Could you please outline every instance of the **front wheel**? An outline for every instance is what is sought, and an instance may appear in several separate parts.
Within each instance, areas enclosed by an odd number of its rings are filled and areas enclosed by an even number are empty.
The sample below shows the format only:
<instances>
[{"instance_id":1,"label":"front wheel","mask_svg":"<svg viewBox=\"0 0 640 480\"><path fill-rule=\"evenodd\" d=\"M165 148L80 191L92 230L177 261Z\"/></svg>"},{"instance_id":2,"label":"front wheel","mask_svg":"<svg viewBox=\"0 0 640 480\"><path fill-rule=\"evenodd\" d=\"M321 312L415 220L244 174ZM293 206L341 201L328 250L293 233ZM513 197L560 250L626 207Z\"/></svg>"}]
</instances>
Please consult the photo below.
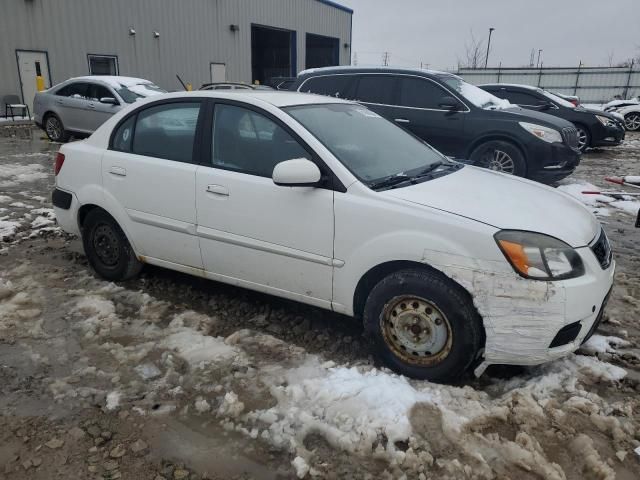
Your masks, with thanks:
<instances>
[{"instance_id":1,"label":"front wheel","mask_svg":"<svg viewBox=\"0 0 640 480\"><path fill-rule=\"evenodd\" d=\"M123 281L134 277L139 273L143 265L137 258L123 231L118 224L111 216L101 209L94 209L88 213L83 226L82 237L84 249L90 264L101 277L111 281Z\"/></svg>"},{"instance_id":2,"label":"front wheel","mask_svg":"<svg viewBox=\"0 0 640 480\"><path fill-rule=\"evenodd\" d=\"M470 159L474 165L503 173L509 174L522 177L526 176L526 163L523 155L519 149L510 142L499 140L493 140L479 145L472 153Z\"/></svg>"},{"instance_id":3,"label":"front wheel","mask_svg":"<svg viewBox=\"0 0 640 480\"><path fill-rule=\"evenodd\" d=\"M640 130L640 113L635 112L627 114L624 118L625 122L625 126L628 131L636 131Z\"/></svg>"},{"instance_id":4,"label":"front wheel","mask_svg":"<svg viewBox=\"0 0 640 480\"><path fill-rule=\"evenodd\" d=\"M587 128L581 125L576 125L577 132L578 138L578 147L580 151L584 153L589 147L591 143L591 136Z\"/></svg>"},{"instance_id":5,"label":"front wheel","mask_svg":"<svg viewBox=\"0 0 640 480\"><path fill-rule=\"evenodd\" d=\"M483 337L482 322L467 292L441 273L417 269L411 269L393 273L382 280L372 289L365 304L364 317L365 328L373 340L376 355L381 362L396 372L410 377L438 382L450 382L460 378L471 366L477 358L482 346Z\"/></svg>"}]
</instances>

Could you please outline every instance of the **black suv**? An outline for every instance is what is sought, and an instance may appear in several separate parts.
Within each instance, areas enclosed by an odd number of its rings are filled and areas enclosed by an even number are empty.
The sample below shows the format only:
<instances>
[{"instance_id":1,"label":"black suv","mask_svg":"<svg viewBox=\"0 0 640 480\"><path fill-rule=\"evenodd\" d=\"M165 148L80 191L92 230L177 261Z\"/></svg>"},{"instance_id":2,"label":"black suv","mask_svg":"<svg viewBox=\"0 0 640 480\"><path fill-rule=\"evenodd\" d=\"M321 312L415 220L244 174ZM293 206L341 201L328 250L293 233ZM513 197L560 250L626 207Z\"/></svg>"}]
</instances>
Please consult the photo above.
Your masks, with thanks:
<instances>
[{"instance_id":1,"label":"black suv","mask_svg":"<svg viewBox=\"0 0 640 480\"><path fill-rule=\"evenodd\" d=\"M578 131L580 149L584 152L588 147L609 146L617 146L625 139L625 129L624 122L610 113L578 107L555 94L536 87L525 85L497 84L488 84L479 86L486 91L521 107L546 113L572 122Z\"/></svg>"},{"instance_id":2,"label":"black suv","mask_svg":"<svg viewBox=\"0 0 640 480\"><path fill-rule=\"evenodd\" d=\"M476 165L548 183L564 178L573 172L580 160L577 131L571 123L546 114L523 109L463 81L460 77L444 72L390 68L329 67L302 71L290 89L355 100L420 137L448 156L467 160Z\"/></svg>"}]
</instances>

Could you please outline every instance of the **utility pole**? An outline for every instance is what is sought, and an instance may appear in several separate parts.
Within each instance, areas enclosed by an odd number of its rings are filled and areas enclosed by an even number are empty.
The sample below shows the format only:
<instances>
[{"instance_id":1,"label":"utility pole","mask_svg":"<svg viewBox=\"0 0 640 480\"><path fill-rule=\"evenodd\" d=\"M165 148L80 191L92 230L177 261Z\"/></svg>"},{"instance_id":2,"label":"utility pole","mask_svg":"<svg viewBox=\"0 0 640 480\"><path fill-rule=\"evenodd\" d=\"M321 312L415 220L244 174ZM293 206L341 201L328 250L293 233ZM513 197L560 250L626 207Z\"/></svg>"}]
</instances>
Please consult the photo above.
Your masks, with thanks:
<instances>
[{"instance_id":1,"label":"utility pole","mask_svg":"<svg viewBox=\"0 0 640 480\"><path fill-rule=\"evenodd\" d=\"M535 51L536 50L532 48L531 50L530 57L529 67L532 68L534 67Z\"/></svg>"},{"instance_id":2,"label":"utility pole","mask_svg":"<svg viewBox=\"0 0 640 480\"><path fill-rule=\"evenodd\" d=\"M538 57L536 65L536 67L541 67L540 61L541 59L541 55L543 51L543 49L539 49L538 52Z\"/></svg>"},{"instance_id":3,"label":"utility pole","mask_svg":"<svg viewBox=\"0 0 640 480\"><path fill-rule=\"evenodd\" d=\"M358 65L358 59L357 52L354 52L353 57L353 65L356 66Z\"/></svg>"},{"instance_id":4,"label":"utility pole","mask_svg":"<svg viewBox=\"0 0 640 480\"><path fill-rule=\"evenodd\" d=\"M489 31L488 44L487 49L485 63L485 69L487 68L489 55L490 49L492 32L496 29L492 27L488 29L490 30Z\"/></svg>"},{"instance_id":5,"label":"utility pole","mask_svg":"<svg viewBox=\"0 0 640 480\"><path fill-rule=\"evenodd\" d=\"M388 66L390 55L390 54L387 50L383 55L383 64L384 66Z\"/></svg>"}]
</instances>

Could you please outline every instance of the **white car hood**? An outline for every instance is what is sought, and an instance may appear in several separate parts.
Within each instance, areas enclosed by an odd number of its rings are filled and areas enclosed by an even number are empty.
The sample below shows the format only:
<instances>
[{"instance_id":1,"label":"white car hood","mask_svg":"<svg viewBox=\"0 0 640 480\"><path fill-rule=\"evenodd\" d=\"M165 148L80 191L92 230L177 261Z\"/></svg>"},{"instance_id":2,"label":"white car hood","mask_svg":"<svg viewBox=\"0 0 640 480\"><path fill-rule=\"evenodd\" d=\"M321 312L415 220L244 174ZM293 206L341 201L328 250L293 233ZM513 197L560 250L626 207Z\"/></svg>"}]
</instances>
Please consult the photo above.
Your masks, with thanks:
<instances>
[{"instance_id":1,"label":"white car hood","mask_svg":"<svg viewBox=\"0 0 640 480\"><path fill-rule=\"evenodd\" d=\"M539 183L470 166L466 166L459 171L415 185L388 190L380 193L416 204L434 208L458 215L502 229L526 230L546 234L564 241L573 247L581 247L589 244L599 231L600 225L594 215L582 204L568 195Z\"/></svg>"}]
</instances>

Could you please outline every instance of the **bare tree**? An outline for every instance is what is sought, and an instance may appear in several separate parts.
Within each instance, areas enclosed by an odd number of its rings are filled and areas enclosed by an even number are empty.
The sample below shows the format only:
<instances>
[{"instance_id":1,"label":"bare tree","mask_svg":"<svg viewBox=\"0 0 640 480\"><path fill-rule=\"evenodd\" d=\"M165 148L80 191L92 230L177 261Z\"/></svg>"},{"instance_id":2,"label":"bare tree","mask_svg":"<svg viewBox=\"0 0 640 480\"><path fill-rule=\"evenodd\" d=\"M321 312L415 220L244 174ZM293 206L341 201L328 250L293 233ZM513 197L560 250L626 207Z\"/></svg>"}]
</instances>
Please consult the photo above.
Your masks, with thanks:
<instances>
[{"instance_id":1,"label":"bare tree","mask_svg":"<svg viewBox=\"0 0 640 480\"><path fill-rule=\"evenodd\" d=\"M483 66L486 55L486 47L484 38L476 39L472 29L470 32L470 39L465 44L465 53L463 58L458 58L458 62L462 67L475 69Z\"/></svg>"}]
</instances>

